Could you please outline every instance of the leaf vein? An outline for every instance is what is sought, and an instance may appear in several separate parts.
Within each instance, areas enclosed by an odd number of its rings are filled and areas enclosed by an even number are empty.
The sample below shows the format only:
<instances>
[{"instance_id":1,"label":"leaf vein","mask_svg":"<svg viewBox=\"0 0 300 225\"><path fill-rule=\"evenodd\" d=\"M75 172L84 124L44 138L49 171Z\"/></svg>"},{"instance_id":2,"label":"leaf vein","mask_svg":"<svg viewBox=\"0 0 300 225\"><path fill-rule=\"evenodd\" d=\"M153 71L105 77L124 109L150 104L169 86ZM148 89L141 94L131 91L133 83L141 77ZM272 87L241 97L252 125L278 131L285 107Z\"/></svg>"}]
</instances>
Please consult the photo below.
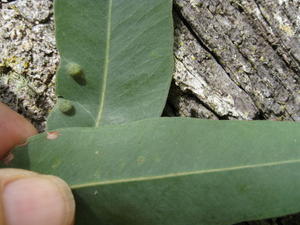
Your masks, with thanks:
<instances>
[{"instance_id":1,"label":"leaf vein","mask_svg":"<svg viewBox=\"0 0 300 225\"><path fill-rule=\"evenodd\" d=\"M211 169L203 170L199 170L187 172L183 172L173 173L162 175L151 176L143 177L138 177L123 179L109 180L107 181L91 182L83 184L77 184L71 185L72 190L73 189L79 189L83 188L90 187L105 185L116 184L134 182L148 181L169 178L180 177L192 175L196 175L214 173L232 171L243 169L252 169L265 167L278 166L286 164L289 164L300 163L300 159L296 159L298 160L289 160L273 162L259 164L249 165L231 167L225 168Z\"/></svg>"},{"instance_id":2,"label":"leaf vein","mask_svg":"<svg viewBox=\"0 0 300 225\"><path fill-rule=\"evenodd\" d=\"M105 54L105 58L103 72L103 76L102 89L100 97L100 106L96 121L95 126L95 127L99 127L103 112L104 106L105 95L107 86L108 72L109 63L110 49L111 29L112 23L111 25L112 15L112 0L109 0L108 4L108 12L107 31L106 41Z\"/></svg>"}]
</instances>

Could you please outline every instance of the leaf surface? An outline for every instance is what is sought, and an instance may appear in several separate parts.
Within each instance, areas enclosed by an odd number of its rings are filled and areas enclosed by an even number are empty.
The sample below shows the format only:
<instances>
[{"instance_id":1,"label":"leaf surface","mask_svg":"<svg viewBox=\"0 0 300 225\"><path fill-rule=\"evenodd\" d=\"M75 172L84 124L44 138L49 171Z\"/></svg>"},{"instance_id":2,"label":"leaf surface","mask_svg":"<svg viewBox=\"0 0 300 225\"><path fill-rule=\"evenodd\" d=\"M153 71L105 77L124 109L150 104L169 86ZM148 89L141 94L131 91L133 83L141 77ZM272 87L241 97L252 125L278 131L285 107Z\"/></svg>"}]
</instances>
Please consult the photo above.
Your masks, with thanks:
<instances>
[{"instance_id":1,"label":"leaf surface","mask_svg":"<svg viewBox=\"0 0 300 225\"><path fill-rule=\"evenodd\" d=\"M69 128L59 130L59 137L54 140L48 140L46 133L33 137L27 146L14 150L15 158L10 166L28 169L43 173L58 175L67 181L73 189L77 203L77 225L188 225L227 225L244 221L285 215L300 212L300 124L291 122L249 121L213 121L183 118L156 118L115 126L104 126L100 128Z\"/></svg>"},{"instance_id":2,"label":"leaf surface","mask_svg":"<svg viewBox=\"0 0 300 225\"><path fill-rule=\"evenodd\" d=\"M91 127L97 127L101 125L122 123L152 117L159 117L162 112L168 92L173 66L173 51L172 0L88 0L55 0L56 35L57 43L61 58L61 62L57 75L57 95L72 103L74 109L69 113L62 113L59 109L60 100L48 119L48 129L56 129L62 127L76 127L80 126Z\"/></svg>"}]
</instances>

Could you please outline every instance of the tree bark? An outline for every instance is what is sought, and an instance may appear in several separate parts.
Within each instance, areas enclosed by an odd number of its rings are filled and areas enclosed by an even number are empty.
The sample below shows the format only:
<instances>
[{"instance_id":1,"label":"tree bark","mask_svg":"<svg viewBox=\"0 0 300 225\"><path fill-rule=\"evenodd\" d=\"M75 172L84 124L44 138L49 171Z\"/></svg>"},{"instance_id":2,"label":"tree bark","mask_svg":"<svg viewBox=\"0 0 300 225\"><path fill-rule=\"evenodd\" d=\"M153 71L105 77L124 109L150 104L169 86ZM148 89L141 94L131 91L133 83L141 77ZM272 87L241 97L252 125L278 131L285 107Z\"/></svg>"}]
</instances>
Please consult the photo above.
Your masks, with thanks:
<instances>
[{"instance_id":1,"label":"tree bark","mask_svg":"<svg viewBox=\"0 0 300 225\"><path fill-rule=\"evenodd\" d=\"M44 130L47 115L53 106L56 98L54 93L55 85L55 81L54 77L59 61L59 57L56 46L54 31L53 4L53 0L18 0L14 1L8 0L1 0L0 3L0 101L6 103L13 109L21 113L30 120L40 131Z\"/></svg>"},{"instance_id":2,"label":"tree bark","mask_svg":"<svg viewBox=\"0 0 300 225\"><path fill-rule=\"evenodd\" d=\"M199 117L213 119L238 119L249 120L256 119L289 120L300 121L300 84L299 80L300 70L300 1L296 0L224 0L175 0L174 5L175 29L175 65L174 83L170 94L168 112L172 107L174 115Z\"/></svg>"}]
</instances>

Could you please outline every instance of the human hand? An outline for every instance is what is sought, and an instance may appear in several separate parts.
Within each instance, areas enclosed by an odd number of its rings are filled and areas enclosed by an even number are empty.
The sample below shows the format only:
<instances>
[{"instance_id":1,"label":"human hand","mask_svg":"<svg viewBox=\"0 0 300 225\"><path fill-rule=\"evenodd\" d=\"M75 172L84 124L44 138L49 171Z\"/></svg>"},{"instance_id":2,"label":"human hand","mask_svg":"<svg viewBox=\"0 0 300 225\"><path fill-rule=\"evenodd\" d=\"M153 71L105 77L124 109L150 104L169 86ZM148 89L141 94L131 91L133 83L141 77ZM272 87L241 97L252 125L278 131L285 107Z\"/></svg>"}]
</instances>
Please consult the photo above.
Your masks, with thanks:
<instances>
[{"instance_id":1,"label":"human hand","mask_svg":"<svg viewBox=\"0 0 300 225\"><path fill-rule=\"evenodd\" d=\"M17 169L0 169L0 225L71 225L74 223L75 203L70 189L64 181L57 177L39 174L29 171ZM0 159L7 157L11 149L16 146L26 142L27 138L37 133L36 129L24 118L0 102Z\"/></svg>"}]
</instances>

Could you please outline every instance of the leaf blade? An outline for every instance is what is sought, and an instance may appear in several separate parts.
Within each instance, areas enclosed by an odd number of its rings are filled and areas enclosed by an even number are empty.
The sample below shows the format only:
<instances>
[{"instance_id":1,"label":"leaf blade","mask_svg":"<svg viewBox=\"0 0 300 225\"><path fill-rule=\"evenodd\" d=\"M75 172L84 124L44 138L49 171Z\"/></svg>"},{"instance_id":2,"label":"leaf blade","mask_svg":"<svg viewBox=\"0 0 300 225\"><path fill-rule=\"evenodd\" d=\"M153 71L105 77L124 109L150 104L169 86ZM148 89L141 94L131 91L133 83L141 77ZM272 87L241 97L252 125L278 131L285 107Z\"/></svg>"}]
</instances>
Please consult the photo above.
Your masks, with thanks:
<instances>
[{"instance_id":1,"label":"leaf blade","mask_svg":"<svg viewBox=\"0 0 300 225\"><path fill-rule=\"evenodd\" d=\"M180 118L159 118L115 126L107 126L95 129L89 128L62 129L59 138L53 141L47 141L45 135L33 138L29 146L18 152L12 166L32 169L39 172L55 174L67 180L73 189L78 203L78 224L95 224L95 220L100 224L207 224L231 224L246 220L284 215L300 211L300 194L297 190L300 186L300 152L299 145L300 139L299 124L290 122L250 121L210 121ZM62 146L69 146L62 151Z\"/></svg>"},{"instance_id":2,"label":"leaf blade","mask_svg":"<svg viewBox=\"0 0 300 225\"><path fill-rule=\"evenodd\" d=\"M75 0L71 2L66 0L56 0L55 5L56 31L57 43L61 58L61 63L57 75L57 95L73 102L75 107L74 114L70 115L61 113L56 106L50 116L48 122L48 129L54 129L62 127L91 126L96 127L107 124L113 124L160 116L164 106L170 85L173 66L173 57L172 53L173 43L173 33L171 9L172 1L155 0L150 2L141 0L133 2L129 0L117 1L94 0L87 2L83 0ZM68 75L68 65L72 63L81 66L81 77L77 80ZM77 104L85 110L77 109ZM93 119L89 120L91 114ZM84 116L88 119L83 120Z\"/></svg>"}]
</instances>

